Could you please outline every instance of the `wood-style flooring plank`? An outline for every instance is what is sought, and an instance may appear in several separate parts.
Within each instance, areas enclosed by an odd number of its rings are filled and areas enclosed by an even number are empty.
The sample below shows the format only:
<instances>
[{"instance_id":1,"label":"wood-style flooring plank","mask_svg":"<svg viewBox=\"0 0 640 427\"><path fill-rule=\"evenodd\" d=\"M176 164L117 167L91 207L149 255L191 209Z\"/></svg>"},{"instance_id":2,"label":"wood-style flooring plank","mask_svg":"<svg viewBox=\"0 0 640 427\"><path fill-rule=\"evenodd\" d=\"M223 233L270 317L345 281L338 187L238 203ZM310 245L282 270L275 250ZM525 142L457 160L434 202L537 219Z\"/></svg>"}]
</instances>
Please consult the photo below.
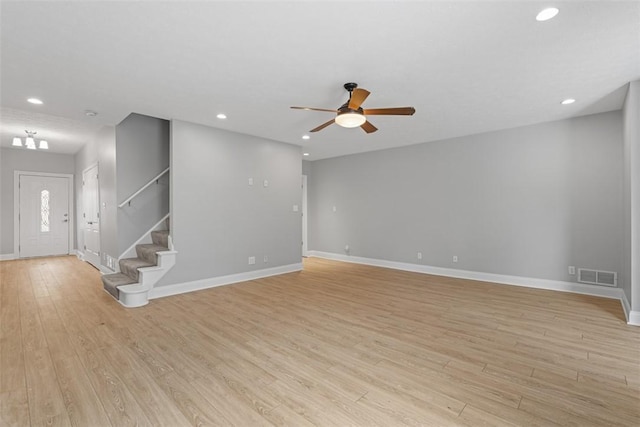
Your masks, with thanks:
<instances>
[{"instance_id":1,"label":"wood-style flooring plank","mask_svg":"<svg viewBox=\"0 0 640 427\"><path fill-rule=\"evenodd\" d=\"M162 425L295 426L429 426L539 426L570 425L581 426L640 425L640 328L627 326L618 300L463 280L311 258L304 260L304 271L155 300L145 307L127 310L102 290L99 271L72 256L0 262L0 426L23 426L47 424L90 426Z\"/></svg>"}]
</instances>

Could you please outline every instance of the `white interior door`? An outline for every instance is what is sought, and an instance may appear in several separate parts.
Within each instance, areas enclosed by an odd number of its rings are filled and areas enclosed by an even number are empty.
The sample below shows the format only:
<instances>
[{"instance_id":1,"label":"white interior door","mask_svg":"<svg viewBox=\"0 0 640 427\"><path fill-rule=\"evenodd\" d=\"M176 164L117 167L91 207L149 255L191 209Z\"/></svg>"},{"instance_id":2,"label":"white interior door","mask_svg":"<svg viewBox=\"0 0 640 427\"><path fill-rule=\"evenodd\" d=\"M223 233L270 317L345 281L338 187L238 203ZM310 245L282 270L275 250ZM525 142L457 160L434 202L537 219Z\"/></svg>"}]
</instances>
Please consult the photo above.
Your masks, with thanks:
<instances>
[{"instance_id":1,"label":"white interior door","mask_svg":"<svg viewBox=\"0 0 640 427\"><path fill-rule=\"evenodd\" d=\"M307 232L308 225L307 220L307 176L303 174L302 179L302 256L305 257L308 255Z\"/></svg>"},{"instance_id":2,"label":"white interior door","mask_svg":"<svg viewBox=\"0 0 640 427\"><path fill-rule=\"evenodd\" d=\"M98 269L101 263L100 256L100 237L99 216L98 165L96 164L83 172L83 190L82 194L83 208L82 229L84 244L84 259Z\"/></svg>"},{"instance_id":3,"label":"white interior door","mask_svg":"<svg viewBox=\"0 0 640 427\"><path fill-rule=\"evenodd\" d=\"M33 175L19 175L19 257L30 257L69 254L69 178L65 177L38 176Z\"/></svg>"}]
</instances>

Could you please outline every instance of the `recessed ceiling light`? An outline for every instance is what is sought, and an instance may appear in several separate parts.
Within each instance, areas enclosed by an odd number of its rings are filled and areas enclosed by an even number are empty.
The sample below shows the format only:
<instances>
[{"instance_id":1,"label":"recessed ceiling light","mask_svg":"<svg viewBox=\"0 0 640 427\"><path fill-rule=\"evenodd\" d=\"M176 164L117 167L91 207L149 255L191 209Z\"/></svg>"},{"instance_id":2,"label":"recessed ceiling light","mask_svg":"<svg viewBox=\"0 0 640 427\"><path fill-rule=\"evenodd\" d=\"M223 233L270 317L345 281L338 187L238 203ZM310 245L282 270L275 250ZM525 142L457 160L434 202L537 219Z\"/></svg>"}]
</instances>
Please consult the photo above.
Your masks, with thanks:
<instances>
[{"instance_id":1,"label":"recessed ceiling light","mask_svg":"<svg viewBox=\"0 0 640 427\"><path fill-rule=\"evenodd\" d=\"M302 139L307 140L311 139L310 138L310 136L308 135L304 135L303 134Z\"/></svg>"},{"instance_id":2,"label":"recessed ceiling light","mask_svg":"<svg viewBox=\"0 0 640 427\"><path fill-rule=\"evenodd\" d=\"M26 100L30 103L38 105L42 105L43 103L40 99L36 98L29 98Z\"/></svg>"},{"instance_id":3,"label":"recessed ceiling light","mask_svg":"<svg viewBox=\"0 0 640 427\"><path fill-rule=\"evenodd\" d=\"M557 15L559 11L557 8L547 8L541 11L537 14L536 19L538 21L546 21L551 19Z\"/></svg>"},{"instance_id":4,"label":"recessed ceiling light","mask_svg":"<svg viewBox=\"0 0 640 427\"><path fill-rule=\"evenodd\" d=\"M572 98L569 98L564 100L560 103L563 105L567 105L572 104L577 101L576 100Z\"/></svg>"},{"instance_id":5,"label":"recessed ceiling light","mask_svg":"<svg viewBox=\"0 0 640 427\"><path fill-rule=\"evenodd\" d=\"M89 117L93 117L97 116L98 113L96 111L90 110L85 110L85 115Z\"/></svg>"},{"instance_id":6,"label":"recessed ceiling light","mask_svg":"<svg viewBox=\"0 0 640 427\"><path fill-rule=\"evenodd\" d=\"M216 117L219 119L225 119L228 117L225 114L221 113L219 115L218 113Z\"/></svg>"},{"instance_id":7,"label":"recessed ceiling light","mask_svg":"<svg viewBox=\"0 0 640 427\"><path fill-rule=\"evenodd\" d=\"M303 152L303 156L309 156L310 154L305 152L304 154Z\"/></svg>"}]
</instances>

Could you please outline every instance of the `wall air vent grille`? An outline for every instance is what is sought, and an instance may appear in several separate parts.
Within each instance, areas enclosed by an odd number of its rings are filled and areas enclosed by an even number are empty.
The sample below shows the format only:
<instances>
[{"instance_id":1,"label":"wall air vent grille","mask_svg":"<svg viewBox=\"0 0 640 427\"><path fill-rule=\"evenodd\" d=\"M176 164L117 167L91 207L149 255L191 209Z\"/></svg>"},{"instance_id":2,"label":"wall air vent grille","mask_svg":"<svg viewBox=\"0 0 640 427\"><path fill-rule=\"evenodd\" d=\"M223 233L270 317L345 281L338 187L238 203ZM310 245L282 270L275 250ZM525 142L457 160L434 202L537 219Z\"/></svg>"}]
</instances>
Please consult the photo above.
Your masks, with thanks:
<instances>
[{"instance_id":1,"label":"wall air vent grille","mask_svg":"<svg viewBox=\"0 0 640 427\"><path fill-rule=\"evenodd\" d=\"M587 269L578 269L578 282L583 283L599 285L605 286L616 287L617 285L617 273L615 272L602 271Z\"/></svg>"}]
</instances>

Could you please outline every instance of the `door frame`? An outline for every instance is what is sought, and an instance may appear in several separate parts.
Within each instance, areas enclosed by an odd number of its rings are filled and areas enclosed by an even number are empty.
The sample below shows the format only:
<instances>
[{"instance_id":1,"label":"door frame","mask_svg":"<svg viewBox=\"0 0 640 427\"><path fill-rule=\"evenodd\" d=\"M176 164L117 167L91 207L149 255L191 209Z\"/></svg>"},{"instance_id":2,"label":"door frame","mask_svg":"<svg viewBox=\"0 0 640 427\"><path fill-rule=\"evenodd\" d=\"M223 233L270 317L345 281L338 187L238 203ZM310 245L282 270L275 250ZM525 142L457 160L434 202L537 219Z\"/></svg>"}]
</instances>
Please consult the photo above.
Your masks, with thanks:
<instances>
[{"instance_id":1,"label":"door frame","mask_svg":"<svg viewBox=\"0 0 640 427\"><path fill-rule=\"evenodd\" d=\"M78 243L77 254L82 256L81 260L88 262L96 268L101 270L102 262L102 218L100 218L101 207L99 178L100 172L100 168L99 161L96 161L84 169L80 178L82 182L81 192L82 196L82 206L78 206L78 218L81 222L81 224L77 224L78 230ZM99 257L98 266L86 260L86 251L80 249L79 240L81 235L82 237L83 244L85 244L83 231L86 224L83 216L80 215L80 209L84 213L85 194L84 189L84 177L85 173L96 166L97 169L97 175L98 187L96 188L97 202L97 211L99 218L100 251L98 257Z\"/></svg>"},{"instance_id":2,"label":"door frame","mask_svg":"<svg viewBox=\"0 0 640 427\"><path fill-rule=\"evenodd\" d=\"M307 175L302 174L302 179L302 241L302 257L308 257L308 200L307 185L308 179Z\"/></svg>"},{"instance_id":3,"label":"door frame","mask_svg":"<svg viewBox=\"0 0 640 427\"><path fill-rule=\"evenodd\" d=\"M75 254L74 243L75 217L73 209L74 203L74 174L53 173L30 171L22 171L14 170L14 177L14 255L16 259L20 259L20 224L19 220L20 206L20 191L19 184L21 175L25 175L45 177L68 178L68 195L69 231L68 239L69 239L68 254Z\"/></svg>"}]
</instances>

